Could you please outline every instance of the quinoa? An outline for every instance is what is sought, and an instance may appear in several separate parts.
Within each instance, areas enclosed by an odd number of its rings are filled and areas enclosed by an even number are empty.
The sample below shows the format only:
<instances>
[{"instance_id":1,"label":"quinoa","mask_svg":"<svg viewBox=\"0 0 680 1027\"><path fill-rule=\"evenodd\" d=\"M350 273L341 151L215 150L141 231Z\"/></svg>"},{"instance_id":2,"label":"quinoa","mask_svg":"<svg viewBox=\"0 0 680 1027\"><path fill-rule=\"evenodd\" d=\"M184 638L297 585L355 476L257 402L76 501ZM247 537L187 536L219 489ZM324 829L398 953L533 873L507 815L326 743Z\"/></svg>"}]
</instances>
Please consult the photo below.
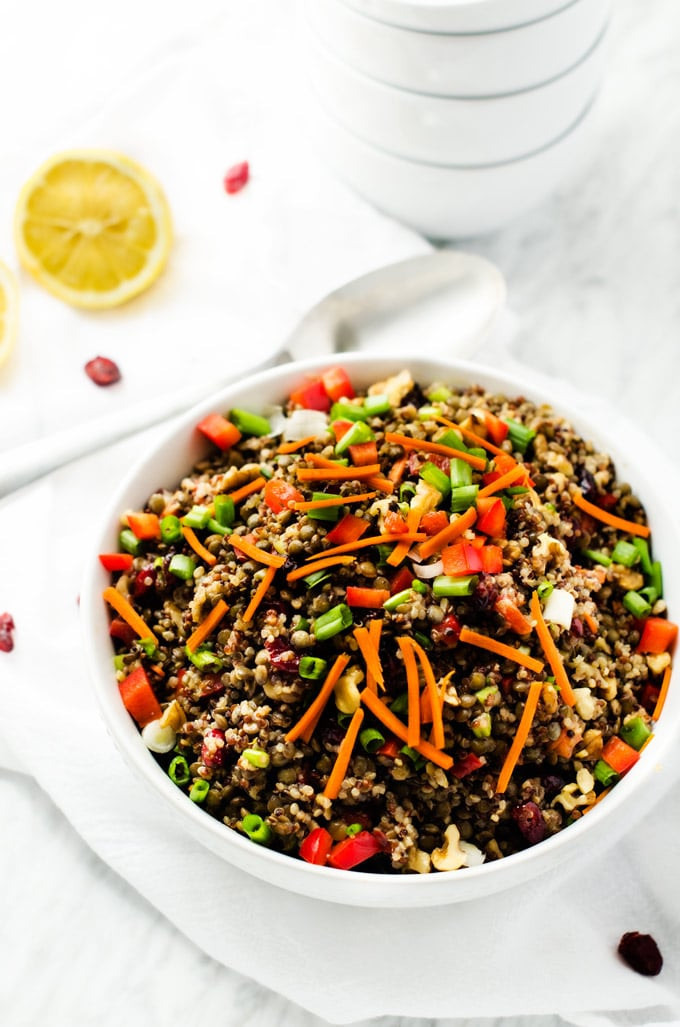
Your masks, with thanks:
<instances>
[{"instance_id":1,"label":"quinoa","mask_svg":"<svg viewBox=\"0 0 680 1027\"><path fill-rule=\"evenodd\" d=\"M244 435L230 450L214 450L173 489L159 488L149 498L144 512L184 519L195 506L207 508L220 496L250 487L228 528L213 517L194 531L209 560L200 558L183 535L174 541L153 538L136 544L131 567L114 576L114 584L155 634L155 649L120 629L114 632L118 683L143 667L173 733L174 749L154 757L206 812L237 832L261 818L259 841L296 858L306 836L324 827L336 844L361 829L379 840L380 851L362 869L389 874L448 869L448 842L459 844L463 866L507 857L567 827L592 807L604 790L599 770L603 747L633 720L646 732L670 657L638 652L642 622L624 603L625 595L642 590L646 577L638 560L626 567L610 560L618 541L634 537L586 513L574 502L577 493L609 513L644 527L646 512L628 484L618 480L614 463L547 406L486 392L479 386L418 385L404 372L368 390L389 397L383 413L348 422L367 425L356 434L375 442L381 480L301 481L297 471L339 458L330 425L299 450L281 455L274 435ZM494 496L502 525L496 536L483 533L481 500L476 521L454 543L491 555L491 565L466 576L469 594L441 595L431 574L412 590L411 577L441 559L439 551L419 563L416 546L398 567L387 562L394 545L357 548L352 562L330 566L312 583L292 573L331 547L326 538L344 516L363 519L361 538L388 533L418 505L421 529L438 509L453 521L447 494L432 487L425 464L449 478L454 451L427 452L389 439L394 433L484 456L486 467L468 472L473 487L488 484L509 466L522 465L526 475ZM398 638L415 638L427 656L441 697L446 767L401 742L366 709L361 729L374 729L373 743L355 743L337 798L323 795L352 713L360 705L368 671L353 630L383 620L379 651L384 683L377 696L406 723L407 678ZM568 705L534 631L529 602L536 591L566 593L573 607L568 625L551 622L549 629L576 700ZM315 636L320 616L347 604L347 588L391 591L395 577L408 596L395 608L351 606L351 624L327 638ZM317 695L325 677L340 654L348 655L347 667L310 735L287 737ZM496 787L534 682L541 683L537 708L506 788ZM540 673L460 639L463 628L491 637L544 663ZM322 511L328 519L288 506L289 499L310 500L315 490L350 498L372 492L371 498ZM248 543L281 562L251 620L243 617L267 570ZM221 600L229 607L215 629L193 653L186 648L189 637ZM326 662L318 679L299 673L310 657ZM654 617L666 618L664 600L647 592ZM176 576L176 556L190 559L188 580ZM484 446L446 426L442 420L477 434ZM358 415L364 397L343 399ZM430 721L424 715L420 739L430 739Z\"/></svg>"}]
</instances>

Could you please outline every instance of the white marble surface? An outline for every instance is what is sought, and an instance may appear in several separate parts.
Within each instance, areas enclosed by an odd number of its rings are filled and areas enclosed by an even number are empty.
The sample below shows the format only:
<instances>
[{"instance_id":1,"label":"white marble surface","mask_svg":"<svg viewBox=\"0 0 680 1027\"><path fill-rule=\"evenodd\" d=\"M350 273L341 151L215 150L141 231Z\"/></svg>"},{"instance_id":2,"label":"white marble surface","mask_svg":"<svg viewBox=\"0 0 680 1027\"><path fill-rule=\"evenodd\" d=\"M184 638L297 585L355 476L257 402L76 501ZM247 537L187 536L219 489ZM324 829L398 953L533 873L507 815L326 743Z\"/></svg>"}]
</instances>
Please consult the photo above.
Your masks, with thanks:
<instances>
[{"instance_id":1,"label":"white marble surface","mask_svg":"<svg viewBox=\"0 0 680 1027\"><path fill-rule=\"evenodd\" d=\"M514 355L539 369L593 390L633 412L671 458L680 426L678 409L680 370L680 102L680 10L676 0L618 0L611 41L609 74L599 108L599 142L583 177L549 204L498 235L467 246L495 261L506 275L512 306L520 320ZM92 1024L137 1027L171 1023L317 1027L321 1021L206 958L92 854L35 784L17 774L0 773L1 846L0 1021L6 1027L66 1027ZM32 119L47 117L31 89L24 102ZM56 57L42 41L48 66L56 68ZM4 97L18 86L1 79ZM24 38L17 41L29 57L31 42ZM94 63L85 54L81 67L91 72ZM389 1019L384 1027L397 1027L399 1020ZM104 100L93 92L90 105ZM524 1027L539 1027L532 1018Z\"/></svg>"}]
</instances>

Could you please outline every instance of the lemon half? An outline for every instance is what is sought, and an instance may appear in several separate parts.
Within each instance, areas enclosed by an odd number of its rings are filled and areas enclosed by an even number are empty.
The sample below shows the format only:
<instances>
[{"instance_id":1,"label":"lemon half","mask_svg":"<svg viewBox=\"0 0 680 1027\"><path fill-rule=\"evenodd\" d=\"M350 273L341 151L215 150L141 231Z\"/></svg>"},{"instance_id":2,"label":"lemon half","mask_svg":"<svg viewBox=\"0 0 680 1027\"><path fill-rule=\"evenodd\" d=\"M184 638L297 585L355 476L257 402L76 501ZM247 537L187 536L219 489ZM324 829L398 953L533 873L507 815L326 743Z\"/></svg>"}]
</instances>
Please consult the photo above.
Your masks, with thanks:
<instances>
[{"instance_id":1,"label":"lemon half","mask_svg":"<svg viewBox=\"0 0 680 1027\"><path fill-rule=\"evenodd\" d=\"M46 289L70 304L91 309L109 308L125 302L155 282L167 262L172 236L170 211L161 187L148 171L125 155L106 150L84 149L57 154L41 166L22 189L15 213L15 240L21 262Z\"/></svg>"},{"instance_id":2,"label":"lemon half","mask_svg":"<svg viewBox=\"0 0 680 1027\"><path fill-rule=\"evenodd\" d=\"M13 347L17 333L18 319L18 291L14 276L8 267L0 261L0 367L7 360Z\"/></svg>"}]
</instances>

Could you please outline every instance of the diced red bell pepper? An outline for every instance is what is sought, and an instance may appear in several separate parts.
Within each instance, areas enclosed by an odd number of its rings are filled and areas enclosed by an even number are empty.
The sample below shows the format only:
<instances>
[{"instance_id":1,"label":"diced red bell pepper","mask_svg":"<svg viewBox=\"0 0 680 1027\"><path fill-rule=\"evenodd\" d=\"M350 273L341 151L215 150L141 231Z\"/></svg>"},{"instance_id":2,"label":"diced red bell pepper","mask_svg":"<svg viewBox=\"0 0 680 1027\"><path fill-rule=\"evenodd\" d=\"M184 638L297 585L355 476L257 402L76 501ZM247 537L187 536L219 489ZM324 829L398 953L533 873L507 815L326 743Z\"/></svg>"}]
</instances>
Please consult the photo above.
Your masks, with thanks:
<instances>
[{"instance_id":1,"label":"diced red bell pepper","mask_svg":"<svg viewBox=\"0 0 680 1027\"><path fill-rule=\"evenodd\" d=\"M357 466L363 466L378 463L378 456L377 445L375 441L366 441L368 442L354 444L348 447L352 463Z\"/></svg>"},{"instance_id":2,"label":"diced red bell pepper","mask_svg":"<svg viewBox=\"0 0 680 1027\"><path fill-rule=\"evenodd\" d=\"M390 510L385 514L384 521L384 532L390 534L403 534L408 532L408 526L407 522L401 514Z\"/></svg>"},{"instance_id":3,"label":"diced red bell pepper","mask_svg":"<svg viewBox=\"0 0 680 1027\"><path fill-rule=\"evenodd\" d=\"M133 555L125 553L115 553L111 554L99 554L99 559L103 567L109 571L125 571L131 569L133 562Z\"/></svg>"},{"instance_id":4,"label":"diced red bell pepper","mask_svg":"<svg viewBox=\"0 0 680 1027\"><path fill-rule=\"evenodd\" d=\"M461 759L455 762L451 771L454 776L460 779L479 769L485 765L485 760L470 751Z\"/></svg>"},{"instance_id":5,"label":"diced red bell pepper","mask_svg":"<svg viewBox=\"0 0 680 1027\"><path fill-rule=\"evenodd\" d=\"M479 549L467 542L459 542L442 550L441 558L445 575L453 576L465 576L481 572L483 567Z\"/></svg>"},{"instance_id":6,"label":"diced red bell pepper","mask_svg":"<svg viewBox=\"0 0 680 1027\"><path fill-rule=\"evenodd\" d=\"M394 595L410 587L414 579L414 575L410 569L406 566L401 566L393 576L390 582L390 594Z\"/></svg>"},{"instance_id":7,"label":"diced red bell pepper","mask_svg":"<svg viewBox=\"0 0 680 1027\"><path fill-rule=\"evenodd\" d=\"M293 502L302 502L305 496L296 488L284 480L277 478L271 478L266 483L264 490L264 500L266 505L276 514L288 509L288 503Z\"/></svg>"},{"instance_id":8,"label":"diced red bell pepper","mask_svg":"<svg viewBox=\"0 0 680 1027\"><path fill-rule=\"evenodd\" d=\"M238 428L229 421L222 414L212 413L203 418L197 425L198 430L223 451L228 450L238 443L241 438L241 433Z\"/></svg>"},{"instance_id":9,"label":"diced red bell pepper","mask_svg":"<svg viewBox=\"0 0 680 1027\"><path fill-rule=\"evenodd\" d=\"M482 497L477 499L477 516L476 529L494 538L504 537L506 524L506 511L501 499L497 497Z\"/></svg>"},{"instance_id":10,"label":"diced red bell pepper","mask_svg":"<svg viewBox=\"0 0 680 1027\"><path fill-rule=\"evenodd\" d=\"M364 534L369 527L369 521L348 512L326 536L326 540L331 543L340 545L356 541Z\"/></svg>"},{"instance_id":11,"label":"diced red bell pepper","mask_svg":"<svg viewBox=\"0 0 680 1027\"><path fill-rule=\"evenodd\" d=\"M491 440L496 446L500 446L509 433L509 426L497 416L487 411L484 415L484 420L487 434Z\"/></svg>"},{"instance_id":12,"label":"diced red bell pepper","mask_svg":"<svg viewBox=\"0 0 680 1027\"><path fill-rule=\"evenodd\" d=\"M640 703L650 716L653 713L659 698L660 688L648 681L643 688L640 698Z\"/></svg>"},{"instance_id":13,"label":"diced red bell pepper","mask_svg":"<svg viewBox=\"0 0 680 1027\"><path fill-rule=\"evenodd\" d=\"M365 831L361 831L356 835L337 844L331 851L328 857L328 864L337 869L348 870L372 857L382 851L382 846L372 833Z\"/></svg>"},{"instance_id":14,"label":"diced red bell pepper","mask_svg":"<svg viewBox=\"0 0 680 1027\"><path fill-rule=\"evenodd\" d=\"M160 522L158 516L152 513L130 513L127 517L129 526L137 538L143 540L160 538Z\"/></svg>"},{"instance_id":15,"label":"diced red bell pepper","mask_svg":"<svg viewBox=\"0 0 680 1027\"><path fill-rule=\"evenodd\" d=\"M329 396L320 380L313 380L305 383L291 393L290 398L291 404L305 408L328 412L330 408L331 402Z\"/></svg>"},{"instance_id":16,"label":"diced red bell pepper","mask_svg":"<svg viewBox=\"0 0 680 1027\"><path fill-rule=\"evenodd\" d=\"M432 641L437 644L450 648L458 644L461 628L460 622L453 613L448 613L439 624L432 625L431 634Z\"/></svg>"},{"instance_id":17,"label":"diced red bell pepper","mask_svg":"<svg viewBox=\"0 0 680 1027\"><path fill-rule=\"evenodd\" d=\"M624 774L640 759L640 753L621 739L615 736L608 740L602 750L601 758L620 775Z\"/></svg>"},{"instance_id":18,"label":"diced red bell pepper","mask_svg":"<svg viewBox=\"0 0 680 1027\"><path fill-rule=\"evenodd\" d=\"M331 427L337 442L353 427L354 422L348 420L340 419L332 422Z\"/></svg>"},{"instance_id":19,"label":"diced red bell pepper","mask_svg":"<svg viewBox=\"0 0 680 1027\"><path fill-rule=\"evenodd\" d=\"M678 636L678 626L664 618L656 617L649 617L645 622L641 637L637 649L638 653L648 653L659 654L667 651Z\"/></svg>"},{"instance_id":20,"label":"diced red bell pepper","mask_svg":"<svg viewBox=\"0 0 680 1027\"><path fill-rule=\"evenodd\" d=\"M501 472L493 470L485 473L482 477L482 484L486 486L492 483L497 480L501 477Z\"/></svg>"},{"instance_id":21,"label":"diced red bell pepper","mask_svg":"<svg viewBox=\"0 0 680 1027\"><path fill-rule=\"evenodd\" d=\"M162 715L162 711L144 668L139 667L119 683L119 689L122 700L126 708L141 728L152 721L159 719Z\"/></svg>"},{"instance_id":22,"label":"diced red bell pepper","mask_svg":"<svg viewBox=\"0 0 680 1027\"><path fill-rule=\"evenodd\" d=\"M389 738L377 751L376 755L384 756L385 758L396 759L400 752L401 743L396 738Z\"/></svg>"},{"instance_id":23,"label":"diced red bell pepper","mask_svg":"<svg viewBox=\"0 0 680 1027\"><path fill-rule=\"evenodd\" d=\"M373 609L380 609L389 598L390 594L387 590L349 586L346 589L346 603L351 607L357 607Z\"/></svg>"},{"instance_id":24,"label":"diced red bell pepper","mask_svg":"<svg viewBox=\"0 0 680 1027\"><path fill-rule=\"evenodd\" d=\"M325 390L329 397L336 402L344 398L350 399L355 397L355 393L347 373L342 367L333 367L324 372L321 379Z\"/></svg>"},{"instance_id":25,"label":"diced red bell pepper","mask_svg":"<svg viewBox=\"0 0 680 1027\"><path fill-rule=\"evenodd\" d=\"M426 513L421 520L419 528L429 536L433 536L448 526L449 522L449 517L445 510L437 510Z\"/></svg>"},{"instance_id":26,"label":"diced red bell pepper","mask_svg":"<svg viewBox=\"0 0 680 1027\"><path fill-rule=\"evenodd\" d=\"M125 621L119 618L114 618L109 625L109 631L110 637L118 640L128 647L136 640L138 636L134 629Z\"/></svg>"},{"instance_id":27,"label":"diced red bell pepper","mask_svg":"<svg viewBox=\"0 0 680 1027\"><path fill-rule=\"evenodd\" d=\"M408 463L408 456L405 456L395 461L388 474L388 479L395 485L400 483L402 479Z\"/></svg>"},{"instance_id":28,"label":"diced red bell pepper","mask_svg":"<svg viewBox=\"0 0 680 1027\"><path fill-rule=\"evenodd\" d=\"M510 628L517 633L521 635L526 635L531 633L532 629L532 624L522 613L515 603L508 598L502 597L497 600L495 605L495 609L504 619Z\"/></svg>"},{"instance_id":29,"label":"diced red bell pepper","mask_svg":"<svg viewBox=\"0 0 680 1027\"><path fill-rule=\"evenodd\" d=\"M502 453L494 455L494 467L495 471L502 475L513 469L516 465L516 460L509 454Z\"/></svg>"},{"instance_id":30,"label":"diced red bell pepper","mask_svg":"<svg viewBox=\"0 0 680 1027\"><path fill-rule=\"evenodd\" d=\"M325 865L327 861L329 853L333 845L333 839L329 832L324 828L317 828L310 833L302 842L299 850L299 854L302 859L307 862L316 865Z\"/></svg>"},{"instance_id":31,"label":"diced red bell pepper","mask_svg":"<svg viewBox=\"0 0 680 1027\"><path fill-rule=\"evenodd\" d=\"M503 568L503 557L501 548L493 545L486 545L479 549L483 572L489 574L498 574L502 572Z\"/></svg>"}]
</instances>

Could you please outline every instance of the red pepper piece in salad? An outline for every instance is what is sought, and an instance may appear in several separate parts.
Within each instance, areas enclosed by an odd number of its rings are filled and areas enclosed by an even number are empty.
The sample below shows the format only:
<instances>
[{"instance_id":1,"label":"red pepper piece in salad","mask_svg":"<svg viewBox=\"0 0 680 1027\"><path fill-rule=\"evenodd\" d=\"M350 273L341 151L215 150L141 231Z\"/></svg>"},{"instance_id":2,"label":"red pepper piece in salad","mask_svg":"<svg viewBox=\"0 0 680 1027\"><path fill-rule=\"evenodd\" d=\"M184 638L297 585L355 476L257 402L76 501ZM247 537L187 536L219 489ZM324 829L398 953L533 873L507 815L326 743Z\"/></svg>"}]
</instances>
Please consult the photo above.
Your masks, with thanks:
<instances>
[{"instance_id":1,"label":"red pepper piece in salad","mask_svg":"<svg viewBox=\"0 0 680 1027\"><path fill-rule=\"evenodd\" d=\"M326 536L326 541L334 545L343 545L357 541L366 531L369 526L369 522L363 518L347 513Z\"/></svg>"},{"instance_id":2,"label":"red pepper piece in salad","mask_svg":"<svg viewBox=\"0 0 680 1027\"><path fill-rule=\"evenodd\" d=\"M462 758L454 763L451 772L454 776L460 779L479 769L485 765L485 761L479 758L476 754L469 752Z\"/></svg>"},{"instance_id":3,"label":"red pepper piece in salad","mask_svg":"<svg viewBox=\"0 0 680 1027\"><path fill-rule=\"evenodd\" d=\"M306 409L318 410L327 413L330 409L331 401L321 381L316 380L305 383L290 394L290 403L295 406L300 406Z\"/></svg>"},{"instance_id":4,"label":"red pepper piece in salad","mask_svg":"<svg viewBox=\"0 0 680 1027\"><path fill-rule=\"evenodd\" d=\"M341 400L354 398L355 393L347 373L342 367L333 367L324 372L321 379L324 388L329 397L336 402Z\"/></svg>"},{"instance_id":5,"label":"red pepper piece in salad","mask_svg":"<svg viewBox=\"0 0 680 1027\"><path fill-rule=\"evenodd\" d=\"M430 511L423 516L420 523L420 527L430 538L447 527L449 523L449 517L445 510L437 510L435 511Z\"/></svg>"},{"instance_id":6,"label":"red pepper piece in salad","mask_svg":"<svg viewBox=\"0 0 680 1027\"><path fill-rule=\"evenodd\" d=\"M444 573L454 577L476 574L484 570L479 549L467 542L459 542L442 550L441 557Z\"/></svg>"},{"instance_id":7,"label":"red pepper piece in salad","mask_svg":"<svg viewBox=\"0 0 680 1027\"><path fill-rule=\"evenodd\" d=\"M99 554L99 559L103 567L110 572L119 571L125 571L130 569L133 564L133 558L131 554L123 553L114 553L110 554Z\"/></svg>"},{"instance_id":8,"label":"red pepper piece in salad","mask_svg":"<svg viewBox=\"0 0 680 1027\"><path fill-rule=\"evenodd\" d=\"M316 865L325 865L327 861L329 853L333 845L333 839L329 832L324 828L317 828L310 833L303 841L300 846L299 854L302 859L307 862Z\"/></svg>"},{"instance_id":9,"label":"red pepper piece in salad","mask_svg":"<svg viewBox=\"0 0 680 1027\"><path fill-rule=\"evenodd\" d=\"M160 523L158 516L152 513L129 513L127 520L130 528L138 539L146 540L161 538Z\"/></svg>"},{"instance_id":10,"label":"red pepper piece in salad","mask_svg":"<svg viewBox=\"0 0 680 1027\"><path fill-rule=\"evenodd\" d=\"M241 438L241 433L238 428L229 421L222 414L212 413L203 418L197 425L198 430L223 451L227 450L237 444Z\"/></svg>"},{"instance_id":11,"label":"red pepper piece in salad","mask_svg":"<svg viewBox=\"0 0 680 1027\"><path fill-rule=\"evenodd\" d=\"M304 501L304 496L300 491L290 484L279 478L271 478L267 482L264 488L264 500L267 506L275 513L279 513L287 509L290 502L300 502Z\"/></svg>"},{"instance_id":12,"label":"red pepper piece in salad","mask_svg":"<svg viewBox=\"0 0 680 1027\"><path fill-rule=\"evenodd\" d=\"M637 652L642 653L660 654L666 652L677 638L679 626L663 618L655 617L649 617L645 622L640 641L637 648Z\"/></svg>"},{"instance_id":13,"label":"red pepper piece in salad","mask_svg":"<svg viewBox=\"0 0 680 1027\"><path fill-rule=\"evenodd\" d=\"M615 736L608 740L602 750L601 757L608 765L620 775L624 774L640 759L640 753L621 739Z\"/></svg>"},{"instance_id":14,"label":"red pepper piece in salad","mask_svg":"<svg viewBox=\"0 0 680 1027\"><path fill-rule=\"evenodd\" d=\"M346 603L351 607L356 607L372 609L381 609L383 605L389 598L390 594L387 590L371 588L367 588L348 586L346 589Z\"/></svg>"},{"instance_id":15,"label":"red pepper piece in salad","mask_svg":"<svg viewBox=\"0 0 680 1027\"><path fill-rule=\"evenodd\" d=\"M500 538L505 536L506 516L506 511L501 499L497 497L482 497L477 499L477 516L476 529L493 538Z\"/></svg>"},{"instance_id":16,"label":"red pepper piece in salad","mask_svg":"<svg viewBox=\"0 0 680 1027\"><path fill-rule=\"evenodd\" d=\"M142 728L152 721L159 719L162 715L162 711L144 668L138 667L118 685L122 700L127 710Z\"/></svg>"},{"instance_id":17,"label":"red pepper piece in salad","mask_svg":"<svg viewBox=\"0 0 680 1027\"><path fill-rule=\"evenodd\" d=\"M383 847L378 839L371 833L367 831L361 831L356 835L337 844L330 852L328 859L328 864L337 869L349 870L367 860L382 851Z\"/></svg>"}]
</instances>

